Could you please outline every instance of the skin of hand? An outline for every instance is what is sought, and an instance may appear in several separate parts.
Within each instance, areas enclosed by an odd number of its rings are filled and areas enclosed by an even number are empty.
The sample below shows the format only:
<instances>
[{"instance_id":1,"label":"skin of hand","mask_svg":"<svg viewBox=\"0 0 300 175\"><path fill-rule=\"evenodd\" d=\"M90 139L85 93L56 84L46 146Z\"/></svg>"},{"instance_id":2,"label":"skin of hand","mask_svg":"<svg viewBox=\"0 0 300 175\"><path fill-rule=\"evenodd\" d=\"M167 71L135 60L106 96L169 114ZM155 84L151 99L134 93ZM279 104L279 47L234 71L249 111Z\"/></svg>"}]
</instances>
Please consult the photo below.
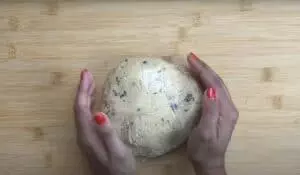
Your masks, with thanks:
<instances>
[{"instance_id":1,"label":"skin of hand","mask_svg":"<svg viewBox=\"0 0 300 175\"><path fill-rule=\"evenodd\" d=\"M193 130L188 141L187 148L188 156L193 165L197 175L226 175L225 166L225 154L239 115L238 111L233 102L227 88L222 80L211 68L192 53L190 53L187 58L189 69L200 85L205 91L203 95L202 108L202 115L199 116L200 120L196 127Z\"/></svg>"},{"instance_id":2,"label":"skin of hand","mask_svg":"<svg viewBox=\"0 0 300 175\"><path fill-rule=\"evenodd\" d=\"M102 112L93 114L93 109L95 98L94 99L95 91L95 83L92 75L88 70L83 70L81 74L81 79L78 88L74 106L75 119L77 130L77 140L80 147L83 152L87 157L92 170L95 175L134 175L136 170L135 161L134 157L131 151L124 144L119 138L115 130L113 129L108 117Z\"/></svg>"}]
</instances>

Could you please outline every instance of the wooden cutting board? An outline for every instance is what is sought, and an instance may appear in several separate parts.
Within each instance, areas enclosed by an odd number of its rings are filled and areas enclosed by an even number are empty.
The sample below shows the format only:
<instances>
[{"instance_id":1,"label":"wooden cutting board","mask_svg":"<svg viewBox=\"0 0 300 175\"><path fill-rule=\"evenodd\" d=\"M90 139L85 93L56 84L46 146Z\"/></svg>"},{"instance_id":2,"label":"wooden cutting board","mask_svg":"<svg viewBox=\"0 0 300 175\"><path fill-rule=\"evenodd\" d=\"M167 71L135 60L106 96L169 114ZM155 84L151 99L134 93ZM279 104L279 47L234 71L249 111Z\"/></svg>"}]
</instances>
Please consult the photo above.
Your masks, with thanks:
<instances>
[{"instance_id":1,"label":"wooden cutting board","mask_svg":"<svg viewBox=\"0 0 300 175\"><path fill-rule=\"evenodd\" d=\"M162 56L166 58L177 58L184 62L186 54L191 51L195 52L221 75L228 86L235 102L240 111L240 118L227 153L227 167L229 175L251 175L255 174L272 175L291 175L300 174L300 30L300 1L231 1L219 3L215 2L180 1L112 2L85 2L68 0L68 1L11 2L1 1L0 6L0 138L0 174L7 175L47 175L58 174L71 175L78 174L85 175L90 174L87 165L76 144L72 106L81 68L88 68L95 76L99 90L108 71L114 66L122 56ZM193 174L183 149L156 160L141 162L138 167L138 174L174 175Z\"/></svg>"}]
</instances>

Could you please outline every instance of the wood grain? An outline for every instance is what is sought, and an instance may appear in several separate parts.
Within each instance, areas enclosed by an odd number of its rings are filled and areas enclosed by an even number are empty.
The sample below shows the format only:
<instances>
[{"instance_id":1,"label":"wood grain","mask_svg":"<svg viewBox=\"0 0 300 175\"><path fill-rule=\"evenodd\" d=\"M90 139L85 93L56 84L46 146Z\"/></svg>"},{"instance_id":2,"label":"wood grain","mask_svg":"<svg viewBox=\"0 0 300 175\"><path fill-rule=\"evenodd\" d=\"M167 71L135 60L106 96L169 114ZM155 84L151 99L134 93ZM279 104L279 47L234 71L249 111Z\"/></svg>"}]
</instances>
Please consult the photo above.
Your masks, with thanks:
<instances>
[{"instance_id":1,"label":"wood grain","mask_svg":"<svg viewBox=\"0 0 300 175\"><path fill-rule=\"evenodd\" d=\"M0 78L2 82L0 88L0 174L28 175L43 174L86 175L90 172L76 145L72 108L75 91L81 68L88 68L95 76L99 90L108 71L114 66L122 56L150 55L170 58L174 56L183 60L188 52L194 51L221 75L231 91L234 100L240 111L240 118L227 154L227 164L228 174L237 175L241 174L288 175L300 174L300 83L300 58L300 1L255 1L246 0L225 2L169 1L165 2L153 1L136 2L54 1L10 2L6 1L0 2ZM156 160L139 163L138 174L150 174L165 175L193 174L183 150Z\"/></svg>"}]
</instances>

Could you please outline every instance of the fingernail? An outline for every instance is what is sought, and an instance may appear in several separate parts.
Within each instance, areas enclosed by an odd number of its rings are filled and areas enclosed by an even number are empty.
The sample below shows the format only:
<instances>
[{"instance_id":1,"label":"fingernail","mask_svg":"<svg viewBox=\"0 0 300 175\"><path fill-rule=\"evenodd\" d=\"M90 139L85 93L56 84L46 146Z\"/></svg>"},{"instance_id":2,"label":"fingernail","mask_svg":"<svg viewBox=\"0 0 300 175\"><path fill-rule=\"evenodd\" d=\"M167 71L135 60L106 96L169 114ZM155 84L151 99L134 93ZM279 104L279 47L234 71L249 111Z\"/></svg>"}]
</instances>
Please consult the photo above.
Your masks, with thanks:
<instances>
[{"instance_id":1,"label":"fingernail","mask_svg":"<svg viewBox=\"0 0 300 175\"><path fill-rule=\"evenodd\" d=\"M216 90L213 88L208 88L207 93L207 97L211 100L215 100L216 98Z\"/></svg>"},{"instance_id":2,"label":"fingernail","mask_svg":"<svg viewBox=\"0 0 300 175\"><path fill-rule=\"evenodd\" d=\"M83 69L81 72L81 73L80 77L82 81L84 74L84 73L88 71L87 69Z\"/></svg>"},{"instance_id":3,"label":"fingernail","mask_svg":"<svg viewBox=\"0 0 300 175\"><path fill-rule=\"evenodd\" d=\"M98 125L102 125L106 123L107 121L106 115L104 113L100 112L95 115L95 120Z\"/></svg>"},{"instance_id":4,"label":"fingernail","mask_svg":"<svg viewBox=\"0 0 300 175\"><path fill-rule=\"evenodd\" d=\"M193 59L199 59L192 51L190 54L190 58Z\"/></svg>"}]
</instances>

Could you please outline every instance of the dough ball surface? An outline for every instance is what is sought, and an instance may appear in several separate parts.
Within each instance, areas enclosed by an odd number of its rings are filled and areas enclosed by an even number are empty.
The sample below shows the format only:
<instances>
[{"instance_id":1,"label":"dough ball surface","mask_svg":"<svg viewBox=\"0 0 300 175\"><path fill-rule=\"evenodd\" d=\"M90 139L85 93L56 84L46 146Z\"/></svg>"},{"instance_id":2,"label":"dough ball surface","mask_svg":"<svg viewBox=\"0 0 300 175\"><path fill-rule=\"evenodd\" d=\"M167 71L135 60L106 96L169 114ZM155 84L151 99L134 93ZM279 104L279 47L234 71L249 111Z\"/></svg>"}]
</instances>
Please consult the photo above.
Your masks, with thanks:
<instances>
[{"instance_id":1,"label":"dough ball surface","mask_svg":"<svg viewBox=\"0 0 300 175\"><path fill-rule=\"evenodd\" d=\"M132 148L133 152L136 156L156 157L171 151L181 145L188 137L192 129L197 118L200 107L202 93L195 80L183 68L158 58L125 58L118 66L109 73L104 88L102 99L103 103L101 108L109 117L114 127L123 141Z\"/></svg>"}]
</instances>

